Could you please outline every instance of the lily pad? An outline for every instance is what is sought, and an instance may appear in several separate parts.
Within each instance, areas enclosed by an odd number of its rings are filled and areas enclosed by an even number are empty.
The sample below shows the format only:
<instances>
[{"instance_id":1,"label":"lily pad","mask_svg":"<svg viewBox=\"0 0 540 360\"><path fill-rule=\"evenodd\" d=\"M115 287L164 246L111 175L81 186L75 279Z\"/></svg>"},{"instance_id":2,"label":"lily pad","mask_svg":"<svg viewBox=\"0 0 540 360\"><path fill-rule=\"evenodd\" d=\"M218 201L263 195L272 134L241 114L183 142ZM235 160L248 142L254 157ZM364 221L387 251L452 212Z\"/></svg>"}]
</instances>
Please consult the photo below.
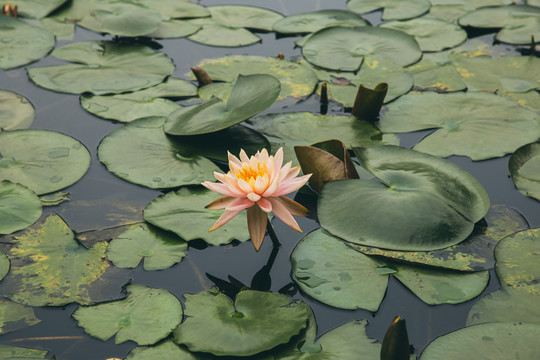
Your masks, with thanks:
<instances>
[{"instance_id":1,"label":"lily pad","mask_svg":"<svg viewBox=\"0 0 540 360\"><path fill-rule=\"evenodd\" d=\"M41 202L35 193L24 186L19 184L13 183L9 181L0 181L0 234L9 234L26 228L38 220L42 212Z\"/></svg>"},{"instance_id":2,"label":"lily pad","mask_svg":"<svg viewBox=\"0 0 540 360\"><path fill-rule=\"evenodd\" d=\"M124 122L129 122L139 118L154 116L167 116L172 112L180 108L180 105L166 98L188 97L197 95L197 88L190 82L176 78L168 78L165 82L146 89L126 94L122 94L98 96L89 94L85 94L81 96L81 105L84 109L93 114L102 118Z\"/></svg>"},{"instance_id":3,"label":"lily pad","mask_svg":"<svg viewBox=\"0 0 540 360\"><path fill-rule=\"evenodd\" d=\"M427 57L431 54L424 54L423 60L407 68L407 71L414 77L414 89L422 91L449 92L461 91L467 89L467 85L463 80L459 73L453 65L435 62L433 62Z\"/></svg>"},{"instance_id":4,"label":"lily pad","mask_svg":"<svg viewBox=\"0 0 540 360\"><path fill-rule=\"evenodd\" d=\"M141 260L144 259L144 270L159 270L168 268L177 263L187 254L187 243L173 234L164 231L144 224L143 225L130 229L121 234L110 242L107 251L107 258L116 266L122 268L133 268L137 267Z\"/></svg>"},{"instance_id":5,"label":"lily pad","mask_svg":"<svg viewBox=\"0 0 540 360\"><path fill-rule=\"evenodd\" d=\"M83 327L88 334L105 341L112 337L116 334L115 340L116 344L131 340L140 345L151 345L168 336L175 327L180 324L183 314L181 303L175 296L165 290L155 289L140 285L129 285L126 290L130 293L126 299L94 306L80 307L71 315L77 320L79 326Z\"/></svg>"},{"instance_id":6,"label":"lily pad","mask_svg":"<svg viewBox=\"0 0 540 360\"><path fill-rule=\"evenodd\" d=\"M130 3L141 5L151 9L159 11L163 19L193 18L210 16L210 12L204 6L192 3L187 0L162 0L158 1L152 0L129 0Z\"/></svg>"},{"instance_id":7,"label":"lily pad","mask_svg":"<svg viewBox=\"0 0 540 360\"><path fill-rule=\"evenodd\" d=\"M198 294L184 294L186 299L185 306L186 319L174 332L175 341L188 347L190 351L208 352L217 355L249 356L275 347L280 344L287 343L291 337L299 333L306 325L308 314L306 305L300 301L291 303L288 297L284 295L245 289L240 291L236 297L234 304L223 294L218 289L214 288Z\"/></svg>"},{"instance_id":8,"label":"lily pad","mask_svg":"<svg viewBox=\"0 0 540 360\"><path fill-rule=\"evenodd\" d=\"M227 223L227 226L222 227L211 232L208 231L219 217L221 215L219 211L211 210L205 210L205 206L219 197L219 194L204 188L183 188L175 192L170 192L160 196L147 205L144 211L144 219L150 223L163 229L174 232L183 239L187 241L198 239L202 239L206 242L212 245L219 245L229 243L233 240L246 241L250 239L247 227L247 218L245 212L239 214Z\"/></svg>"},{"instance_id":9,"label":"lily pad","mask_svg":"<svg viewBox=\"0 0 540 360\"><path fill-rule=\"evenodd\" d=\"M215 132L237 124L255 115L269 107L276 99L280 91L280 84L279 80L272 76L264 74L239 76L226 103L222 100L218 98L214 98L202 104L183 108L176 111L169 115L164 127L165 133L173 135L197 135Z\"/></svg>"},{"instance_id":10,"label":"lily pad","mask_svg":"<svg viewBox=\"0 0 540 360\"><path fill-rule=\"evenodd\" d=\"M39 323L41 320L36 317L32 308L17 304L13 302L0 299L0 334L4 334Z\"/></svg>"},{"instance_id":11,"label":"lily pad","mask_svg":"<svg viewBox=\"0 0 540 360\"><path fill-rule=\"evenodd\" d=\"M288 16L278 21L273 24L273 31L284 34L297 34L310 33L326 27L341 26L369 26L370 23L357 14L344 10L331 9L327 10L321 10L293 15Z\"/></svg>"},{"instance_id":12,"label":"lily pad","mask_svg":"<svg viewBox=\"0 0 540 360\"><path fill-rule=\"evenodd\" d=\"M513 0L430 0L432 5L428 16L444 20L452 23L456 22L462 15L482 7L494 6L509 5L513 3Z\"/></svg>"},{"instance_id":13,"label":"lily pad","mask_svg":"<svg viewBox=\"0 0 540 360\"><path fill-rule=\"evenodd\" d=\"M25 97L9 91L0 90L0 129L4 130L27 129L33 122L35 113L34 108L30 102Z\"/></svg>"},{"instance_id":14,"label":"lily pad","mask_svg":"<svg viewBox=\"0 0 540 360\"><path fill-rule=\"evenodd\" d=\"M510 6L506 6L482 8L468 13L458 19L461 26L469 26L481 28L503 28L496 34L495 39L502 42L513 44L530 44L532 35L536 40L540 39L540 8L532 6L522 5L514 5Z\"/></svg>"},{"instance_id":15,"label":"lily pad","mask_svg":"<svg viewBox=\"0 0 540 360\"><path fill-rule=\"evenodd\" d=\"M318 214L321 226L333 234L350 242L394 250L419 251L427 251L445 248L465 240L472 231L475 223L484 216L489 208L489 199L485 191L477 180L453 163L425 154L391 145L368 148L353 148L361 164L383 182L367 180L347 180L331 182L324 186L318 201Z\"/></svg>"},{"instance_id":16,"label":"lily pad","mask_svg":"<svg viewBox=\"0 0 540 360\"><path fill-rule=\"evenodd\" d=\"M106 243L99 243L88 250L76 241L72 232L58 215L53 214L37 225L28 229L19 236L13 236L9 243L13 244L6 249L6 254L11 260L11 269L7 276L0 283L0 294L18 303L34 306L60 306L73 302L86 304L115 299L121 296L121 287L127 280L124 274L112 267L105 259Z\"/></svg>"},{"instance_id":17,"label":"lily pad","mask_svg":"<svg viewBox=\"0 0 540 360\"><path fill-rule=\"evenodd\" d=\"M16 360L44 359L48 352L47 350L43 350L12 346L6 345L0 345L0 358L7 360Z\"/></svg>"},{"instance_id":18,"label":"lily pad","mask_svg":"<svg viewBox=\"0 0 540 360\"><path fill-rule=\"evenodd\" d=\"M333 27L317 31L306 40L302 48L302 54L307 61L314 65L328 69L340 71L355 71L359 70L365 57L385 57L404 67L417 62L422 56L422 52L414 38L400 31L391 29L372 27Z\"/></svg>"},{"instance_id":19,"label":"lily pad","mask_svg":"<svg viewBox=\"0 0 540 360\"><path fill-rule=\"evenodd\" d=\"M42 28L30 25L23 21L9 16L0 16L0 33L2 37L0 44L0 68L5 70L18 67L40 59L49 53L55 47L55 40L54 35Z\"/></svg>"},{"instance_id":20,"label":"lily pad","mask_svg":"<svg viewBox=\"0 0 540 360\"><path fill-rule=\"evenodd\" d=\"M9 271L10 267L10 263L9 259L4 253L0 252L0 280L2 280Z\"/></svg>"},{"instance_id":21,"label":"lily pad","mask_svg":"<svg viewBox=\"0 0 540 360\"><path fill-rule=\"evenodd\" d=\"M522 231L508 236L499 242L495 249L496 264L495 268L500 281L503 286L509 286L519 288L532 294L540 294L540 228Z\"/></svg>"},{"instance_id":22,"label":"lily pad","mask_svg":"<svg viewBox=\"0 0 540 360\"><path fill-rule=\"evenodd\" d=\"M76 64L29 68L28 73L29 79L39 86L55 91L80 94L86 91L96 95L134 91L153 86L160 83L175 70L171 60L164 54L153 50L146 46L135 44L128 44L112 41L89 41L68 44L54 50L51 55L57 58L76 63Z\"/></svg>"},{"instance_id":23,"label":"lily pad","mask_svg":"<svg viewBox=\"0 0 540 360\"><path fill-rule=\"evenodd\" d=\"M420 18L404 21L393 21L382 24L381 27L385 28L389 28L402 31L414 37L422 51L440 51L444 49L454 47L464 42L467 38L467 34L460 26L441 20L425 18Z\"/></svg>"},{"instance_id":24,"label":"lily pad","mask_svg":"<svg viewBox=\"0 0 540 360\"><path fill-rule=\"evenodd\" d=\"M407 19L419 16L429 11L431 4L428 0L410 0L406 1L394 0L349 0L347 3L347 7L352 11L361 14L371 12L379 9L383 9L382 20L398 20Z\"/></svg>"},{"instance_id":25,"label":"lily pad","mask_svg":"<svg viewBox=\"0 0 540 360\"><path fill-rule=\"evenodd\" d=\"M101 141L98 150L99 160L106 165L108 170L120 177L128 181L151 188L168 188L191 184L199 184L203 181L213 178L213 172L220 169L209 160L195 154L182 146L182 142L176 138L166 136L162 129L166 119L162 117L151 117L136 120L121 128L115 130Z\"/></svg>"},{"instance_id":26,"label":"lily pad","mask_svg":"<svg viewBox=\"0 0 540 360\"><path fill-rule=\"evenodd\" d=\"M146 36L159 39L174 38L186 37L197 32L202 26L186 20L174 19L169 20L162 20L159 27L153 32L146 35Z\"/></svg>"},{"instance_id":27,"label":"lily pad","mask_svg":"<svg viewBox=\"0 0 540 360\"><path fill-rule=\"evenodd\" d=\"M281 84L281 90L278 96L277 100L283 100L289 97L300 99L309 96L313 91L318 81L316 74L307 66L296 62L272 58L268 58L259 56L237 55L231 55L220 58L203 60L198 66L202 67L214 81L223 81L231 83L236 80L239 74L247 75L258 74L265 74L273 76L279 80ZM191 73L186 75L194 77Z\"/></svg>"},{"instance_id":28,"label":"lily pad","mask_svg":"<svg viewBox=\"0 0 540 360\"><path fill-rule=\"evenodd\" d=\"M440 337L427 346L419 360L452 360L465 358L479 360L533 359L540 357L540 348L530 344L537 344L537 340L540 335L540 324L510 323L487 323L472 326L461 329Z\"/></svg>"},{"instance_id":29,"label":"lily pad","mask_svg":"<svg viewBox=\"0 0 540 360\"><path fill-rule=\"evenodd\" d=\"M514 151L520 146L537 140L540 136L540 115L528 109L519 106L516 102L492 94L471 92L463 93L439 94L430 92L409 94L388 105L388 111L383 114L379 125L383 132L406 132L437 128L439 129L424 138L413 149L441 157L446 157L452 155L464 155L469 157L473 160L481 160L503 156Z\"/></svg>"},{"instance_id":30,"label":"lily pad","mask_svg":"<svg viewBox=\"0 0 540 360\"><path fill-rule=\"evenodd\" d=\"M516 150L510 157L508 167L513 181L518 190L523 194L536 199L540 201L540 143L531 143L523 146Z\"/></svg>"},{"instance_id":31,"label":"lily pad","mask_svg":"<svg viewBox=\"0 0 540 360\"><path fill-rule=\"evenodd\" d=\"M52 131L28 129L24 130L4 131L0 132L0 170L0 180L7 180L24 185L39 195L56 191L64 188L78 181L86 172L90 164L90 156L88 150L78 141L68 136Z\"/></svg>"},{"instance_id":32,"label":"lily pad","mask_svg":"<svg viewBox=\"0 0 540 360\"><path fill-rule=\"evenodd\" d=\"M208 357L200 355L193 354L183 348L178 346L172 341L166 341L155 346L149 347L143 347L135 348L129 352L125 360L168 360L172 359L179 360L186 360L209 359Z\"/></svg>"},{"instance_id":33,"label":"lily pad","mask_svg":"<svg viewBox=\"0 0 540 360\"><path fill-rule=\"evenodd\" d=\"M29 18L40 19L46 16L66 2L68 0L16 0L14 2L17 7L18 12L21 16Z\"/></svg>"}]
</instances>

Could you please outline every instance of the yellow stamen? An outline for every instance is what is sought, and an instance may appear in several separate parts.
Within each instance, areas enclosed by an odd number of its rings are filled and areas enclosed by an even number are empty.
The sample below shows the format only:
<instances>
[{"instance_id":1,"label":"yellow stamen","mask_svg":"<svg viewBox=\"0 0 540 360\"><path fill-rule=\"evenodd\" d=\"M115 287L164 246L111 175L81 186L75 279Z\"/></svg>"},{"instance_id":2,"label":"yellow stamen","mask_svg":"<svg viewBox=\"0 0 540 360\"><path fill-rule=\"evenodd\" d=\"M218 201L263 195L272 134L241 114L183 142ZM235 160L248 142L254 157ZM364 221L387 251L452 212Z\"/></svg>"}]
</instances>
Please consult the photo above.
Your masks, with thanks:
<instances>
[{"instance_id":1,"label":"yellow stamen","mask_svg":"<svg viewBox=\"0 0 540 360\"><path fill-rule=\"evenodd\" d=\"M258 162L256 168L253 168L249 163L244 163L241 169L234 173L237 179L241 179L245 180L249 184L253 184L254 187L255 180L259 177L264 177L268 172L267 166L265 162Z\"/></svg>"}]
</instances>

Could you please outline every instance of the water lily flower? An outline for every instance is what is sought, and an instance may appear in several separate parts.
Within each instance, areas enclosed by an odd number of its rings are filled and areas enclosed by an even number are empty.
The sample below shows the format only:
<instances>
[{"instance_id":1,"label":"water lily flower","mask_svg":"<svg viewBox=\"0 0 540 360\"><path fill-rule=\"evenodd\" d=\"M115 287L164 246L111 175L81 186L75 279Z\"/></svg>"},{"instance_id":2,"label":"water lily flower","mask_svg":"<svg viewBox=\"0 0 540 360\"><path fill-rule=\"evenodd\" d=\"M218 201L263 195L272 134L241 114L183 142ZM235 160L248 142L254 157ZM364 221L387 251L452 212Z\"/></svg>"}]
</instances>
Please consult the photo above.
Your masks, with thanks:
<instances>
[{"instance_id":1,"label":"water lily flower","mask_svg":"<svg viewBox=\"0 0 540 360\"><path fill-rule=\"evenodd\" d=\"M305 216L308 212L306 208L298 203L284 196L289 193L297 190L307 182L311 174L297 177L300 171L300 166L291 167L291 161L282 166L283 160L283 149L279 148L274 156L269 156L266 149L257 152L254 156L248 157L244 150L240 150L240 159L228 152L229 165L230 171L225 174L214 172L215 177L220 183L206 181L201 184L209 189L225 195L206 206L207 209L226 209L209 231L212 231L224 225L243 210L247 209L248 230L255 249L258 251L264 239L267 225L267 214L272 212L286 224L297 231L302 232L292 215Z\"/></svg>"}]
</instances>

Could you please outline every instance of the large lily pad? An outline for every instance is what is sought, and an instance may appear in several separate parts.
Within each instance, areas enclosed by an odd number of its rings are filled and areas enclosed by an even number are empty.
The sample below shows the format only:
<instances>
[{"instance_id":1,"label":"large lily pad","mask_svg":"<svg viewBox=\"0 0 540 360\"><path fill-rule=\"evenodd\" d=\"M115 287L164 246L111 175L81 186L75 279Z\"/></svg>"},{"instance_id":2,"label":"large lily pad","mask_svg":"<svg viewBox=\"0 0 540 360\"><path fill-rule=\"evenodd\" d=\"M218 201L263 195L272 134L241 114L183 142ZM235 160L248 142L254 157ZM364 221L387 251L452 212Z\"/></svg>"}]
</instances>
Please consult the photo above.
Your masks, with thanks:
<instances>
[{"instance_id":1,"label":"large lily pad","mask_svg":"<svg viewBox=\"0 0 540 360\"><path fill-rule=\"evenodd\" d=\"M295 34L310 33L326 27L341 26L369 26L370 23L357 14L344 10L330 9L328 10L322 10L304 13L288 16L278 21L273 24L273 30L276 32L286 34Z\"/></svg>"},{"instance_id":2,"label":"large lily pad","mask_svg":"<svg viewBox=\"0 0 540 360\"><path fill-rule=\"evenodd\" d=\"M453 65L438 62L428 58L429 54L424 54L423 60L407 68L408 73L413 74L415 90L425 91L448 92L461 91L467 89L467 85L463 80L459 73Z\"/></svg>"},{"instance_id":3,"label":"large lily pad","mask_svg":"<svg viewBox=\"0 0 540 360\"><path fill-rule=\"evenodd\" d=\"M197 354L193 354L183 348L178 346L172 341L166 341L155 346L149 347L143 347L135 348L129 352L125 360L169 360L173 359L178 360L185 360L210 359L206 356Z\"/></svg>"},{"instance_id":4,"label":"large lily pad","mask_svg":"<svg viewBox=\"0 0 540 360\"><path fill-rule=\"evenodd\" d=\"M199 184L203 181L213 178L213 172L219 170L217 166L210 161L190 151L182 146L181 140L171 137L167 137L163 131L164 117L151 117L137 120L132 122L126 126L115 130L101 141L98 150L98 155L100 159L112 173L128 181L151 188L168 188L191 184Z\"/></svg>"},{"instance_id":5,"label":"large lily pad","mask_svg":"<svg viewBox=\"0 0 540 360\"><path fill-rule=\"evenodd\" d=\"M72 64L44 67L28 68L28 74L30 79L39 86L55 91L80 94L86 91L97 95L134 91L153 86L160 83L175 70L171 60L164 54L153 50L146 46L135 44L128 44L112 41L89 41L68 44L54 50L51 55L60 59L76 63Z\"/></svg>"},{"instance_id":6,"label":"large lily pad","mask_svg":"<svg viewBox=\"0 0 540 360\"><path fill-rule=\"evenodd\" d=\"M176 111L169 115L164 127L166 133L173 135L197 135L215 132L237 124L255 115L269 107L276 99L280 91L280 84L279 80L272 76L264 74L239 76L226 103L222 100L218 98L214 98L202 104L183 108Z\"/></svg>"},{"instance_id":7,"label":"large lily pad","mask_svg":"<svg viewBox=\"0 0 540 360\"><path fill-rule=\"evenodd\" d=\"M520 146L537 140L540 136L540 115L528 109L522 107L515 102L492 94L471 92L465 93L439 94L430 92L409 94L388 105L388 111L383 114L380 125L383 132L406 132L427 129L440 128L422 140L413 148L419 151L442 157L453 155L463 155L468 156L473 160L481 160L503 156L514 151Z\"/></svg>"},{"instance_id":8,"label":"large lily pad","mask_svg":"<svg viewBox=\"0 0 540 360\"><path fill-rule=\"evenodd\" d=\"M59 306L74 302L82 304L88 304L117 298L121 296L121 287L127 280L124 274L113 268L105 259L106 243L99 243L88 250L76 241L73 234L69 228L58 215L52 214L40 223L18 236L14 236L9 242L13 245L6 249L6 254L11 260L11 269L7 276L0 283L0 294L18 303L34 306Z\"/></svg>"},{"instance_id":9,"label":"large lily pad","mask_svg":"<svg viewBox=\"0 0 540 360\"><path fill-rule=\"evenodd\" d=\"M0 69L9 69L18 67L40 59L50 52L55 47L55 40L54 35L42 28L30 25L23 21L9 16L0 16L0 33L2 37L0 44Z\"/></svg>"},{"instance_id":10,"label":"large lily pad","mask_svg":"<svg viewBox=\"0 0 540 360\"><path fill-rule=\"evenodd\" d=\"M234 304L223 294L218 289L214 288L198 294L185 294L185 308L186 319L174 332L175 342L186 345L191 351L207 352L220 356L225 355L248 356L273 348L280 344L287 343L291 337L299 333L306 325L308 314L306 305L300 301L291 303L288 297L284 295L250 290L241 290L236 297Z\"/></svg>"},{"instance_id":11,"label":"large lily pad","mask_svg":"<svg viewBox=\"0 0 540 360\"><path fill-rule=\"evenodd\" d=\"M86 172L90 164L90 156L88 150L78 141L70 137L57 132L42 130L30 130L0 131L0 180L7 180L24 185L39 195L56 191L64 188L78 181Z\"/></svg>"},{"instance_id":12,"label":"large lily pad","mask_svg":"<svg viewBox=\"0 0 540 360\"><path fill-rule=\"evenodd\" d=\"M540 143L531 143L523 146L516 150L511 156L508 163L509 169L513 182L520 192L527 196L532 197L540 201Z\"/></svg>"},{"instance_id":13,"label":"large lily pad","mask_svg":"<svg viewBox=\"0 0 540 360\"><path fill-rule=\"evenodd\" d=\"M33 325L39 323L41 320L36 317L32 308L17 304L13 302L0 299L0 334L4 334L13 331Z\"/></svg>"},{"instance_id":14,"label":"large lily pad","mask_svg":"<svg viewBox=\"0 0 540 360\"><path fill-rule=\"evenodd\" d=\"M44 359L48 352L47 350L43 350L12 346L6 345L0 345L0 358L7 360L19 360L23 359L24 360L29 359L27 360L36 359Z\"/></svg>"},{"instance_id":15,"label":"large lily pad","mask_svg":"<svg viewBox=\"0 0 540 360\"><path fill-rule=\"evenodd\" d=\"M475 223L485 215L489 207L489 200L487 194L477 180L456 165L444 160L408 149L388 145L364 149L354 149L362 165L383 182L367 180L345 180L328 183L324 186L318 201L318 214L321 226L333 234L350 242L389 249L412 251L418 250L425 251L444 248L462 242L472 231Z\"/></svg>"},{"instance_id":16,"label":"large lily pad","mask_svg":"<svg viewBox=\"0 0 540 360\"><path fill-rule=\"evenodd\" d=\"M25 97L9 91L0 90L0 129L5 130L25 129L31 125L34 119L34 108L30 102Z\"/></svg>"},{"instance_id":17,"label":"large lily pad","mask_svg":"<svg viewBox=\"0 0 540 360\"><path fill-rule=\"evenodd\" d=\"M405 66L415 63L421 58L422 52L414 38L400 31L391 29L370 27L333 27L317 31L306 40L302 48L302 53L306 60L314 65L332 70L345 71L357 71L362 64L364 57L387 57L398 65Z\"/></svg>"},{"instance_id":18,"label":"large lily pad","mask_svg":"<svg viewBox=\"0 0 540 360\"><path fill-rule=\"evenodd\" d=\"M166 19L187 18L196 18L209 16L210 14L206 7L183 0L162 0L158 1L150 0L128 0L132 3L139 4L158 11L161 13L162 18Z\"/></svg>"},{"instance_id":19,"label":"large lily pad","mask_svg":"<svg viewBox=\"0 0 540 360\"><path fill-rule=\"evenodd\" d=\"M318 81L316 74L308 67L302 64L286 60L256 56L240 55L233 55L220 58L203 60L198 66L202 67L209 75L214 80L232 83L241 74L245 75L258 74L265 74L273 76L279 80L281 84L281 90L277 100L283 100L289 97L299 99L306 97L312 93ZM194 76L190 72L189 76Z\"/></svg>"},{"instance_id":20,"label":"large lily pad","mask_svg":"<svg viewBox=\"0 0 540 360\"><path fill-rule=\"evenodd\" d=\"M129 285L126 290L130 292L126 299L94 306L79 307L72 315L85 330L89 334L105 341L112 337L116 334L115 340L116 344L131 340L140 345L151 345L164 338L181 322L183 314L181 303L175 296L165 290L149 288L141 285Z\"/></svg>"},{"instance_id":21,"label":"large lily pad","mask_svg":"<svg viewBox=\"0 0 540 360\"><path fill-rule=\"evenodd\" d=\"M197 88L191 83L185 80L174 78L168 78L165 82L149 88L126 94L122 94L99 96L87 94L81 96L81 106L89 112L99 117L124 122L129 122L139 118L153 116L167 116L172 112L180 108L182 106L166 98L173 98L197 96Z\"/></svg>"},{"instance_id":22,"label":"large lily pad","mask_svg":"<svg viewBox=\"0 0 540 360\"><path fill-rule=\"evenodd\" d=\"M537 340L540 336L540 324L512 323L485 323L464 328L438 338L430 344L423 352L419 360L447 360L464 359L487 360L532 359L540 357L540 351Z\"/></svg>"},{"instance_id":23,"label":"large lily pad","mask_svg":"<svg viewBox=\"0 0 540 360\"><path fill-rule=\"evenodd\" d=\"M144 224L128 230L124 232L110 242L107 251L107 258L116 266L122 268L133 268L137 267L140 261L144 258L144 270L155 270L166 269L179 262L187 253L187 243L176 236L175 235L157 228Z\"/></svg>"},{"instance_id":24,"label":"large lily pad","mask_svg":"<svg viewBox=\"0 0 540 360\"><path fill-rule=\"evenodd\" d=\"M25 17L38 19L43 18L66 2L68 0L17 0L13 2L17 7L18 12L21 16Z\"/></svg>"},{"instance_id":25,"label":"large lily pad","mask_svg":"<svg viewBox=\"0 0 540 360\"><path fill-rule=\"evenodd\" d=\"M429 17L432 17L444 20L452 23L457 22L458 18L467 13L482 7L493 6L508 5L514 2L511 0L430 0L432 5L429 12Z\"/></svg>"},{"instance_id":26,"label":"large lily pad","mask_svg":"<svg viewBox=\"0 0 540 360\"><path fill-rule=\"evenodd\" d=\"M38 220L42 212L41 202L35 193L22 185L13 183L9 181L0 181L0 234L9 234L27 227L31 225Z\"/></svg>"},{"instance_id":27,"label":"large lily pad","mask_svg":"<svg viewBox=\"0 0 540 360\"><path fill-rule=\"evenodd\" d=\"M219 217L221 215L219 211L213 210L205 210L205 206L218 198L220 195L205 188L183 188L175 192L170 192L160 196L147 205L144 211L144 219L150 223L156 226L175 233L187 241L198 239L202 239L208 243L214 245L219 245L228 243L235 239L241 241L245 241L250 239L247 229L247 219L244 211L239 214L224 226L211 232L208 231Z\"/></svg>"},{"instance_id":28,"label":"large lily pad","mask_svg":"<svg viewBox=\"0 0 540 360\"><path fill-rule=\"evenodd\" d=\"M395 20L413 18L421 15L429 11L431 4L428 0L409 0L405 1L397 0L349 0L347 5L350 10L361 14L371 12L378 9L383 9L382 20Z\"/></svg>"},{"instance_id":29,"label":"large lily pad","mask_svg":"<svg viewBox=\"0 0 540 360\"><path fill-rule=\"evenodd\" d=\"M514 44L530 44L532 35L536 40L540 39L540 8L532 6L522 5L514 5L512 6L506 6L482 8L471 12L459 18L459 24L462 26L469 26L483 28L503 28L496 34L495 39L502 42Z\"/></svg>"},{"instance_id":30,"label":"large lily pad","mask_svg":"<svg viewBox=\"0 0 540 360\"><path fill-rule=\"evenodd\" d=\"M187 20L175 19L171 19L169 20L162 20L161 25L152 33L145 35L153 38L163 39L168 38L175 38L186 37L198 31L201 27L201 26Z\"/></svg>"}]
</instances>

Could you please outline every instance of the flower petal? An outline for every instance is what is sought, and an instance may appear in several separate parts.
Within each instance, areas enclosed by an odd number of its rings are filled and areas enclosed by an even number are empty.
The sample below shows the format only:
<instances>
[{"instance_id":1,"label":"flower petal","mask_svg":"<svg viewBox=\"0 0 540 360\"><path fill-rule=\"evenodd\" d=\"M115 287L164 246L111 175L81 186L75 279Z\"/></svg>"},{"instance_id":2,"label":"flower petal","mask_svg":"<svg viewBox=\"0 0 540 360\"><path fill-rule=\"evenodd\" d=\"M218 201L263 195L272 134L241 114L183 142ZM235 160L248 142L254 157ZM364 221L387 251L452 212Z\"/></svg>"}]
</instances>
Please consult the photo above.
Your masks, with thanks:
<instances>
[{"instance_id":1,"label":"flower petal","mask_svg":"<svg viewBox=\"0 0 540 360\"><path fill-rule=\"evenodd\" d=\"M236 197L225 196L217 199L205 206L206 209L210 209L214 210L223 209L239 198Z\"/></svg>"},{"instance_id":2,"label":"flower petal","mask_svg":"<svg viewBox=\"0 0 540 360\"><path fill-rule=\"evenodd\" d=\"M284 196L279 196L281 197L275 198L277 199L285 206L292 215L301 216L305 216L309 213L308 209L303 206L297 202Z\"/></svg>"},{"instance_id":3,"label":"flower petal","mask_svg":"<svg viewBox=\"0 0 540 360\"><path fill-rule=\"evenodd\" d=\"M274 193L271 195L274 197L282 196L297 190L304 185L308 181L312 174L308 174L297 178L290 179L284 182L280 183L278 187Z\"/></svg>"},{"instance_id":4,"label":"flower petal","mask_svg":"<svg viewBox=\"0 0 540 360\"><path fill-rule=\"evenodd\" d=\"M265 236L267 224L267 214L261 210L258 206L252 206L247 211L247 215L248 229L251 239L256 251L259 251Z\"/></svg>"},{"instance_id":5,"label":"flower petal","mask_svg":"<svg viewBox=\"0 0 540 360\"><path fill-rule=\"evenodd\" d=\"M232 189L228 186L226 184L210 182L211 181L206 181L202 183L202 185L211 190L227 196L236 197L245 197L244 193L238 190Z\"/></svg>"},{"instance_id":6,"label":"flower petal","mask_svg":"<svg viewBox=\"0 0 540 360\"><path fill-rule=\"evenodd\" d=\"M287 180L295 178L300 172L301 168L300 166L295 166L288 170L288 172L282 180L283 181L287 181Z\"/></svg>"},{"instance_id":7,"label":"flower petal","mask_svg":"<svg viewBox=\"0 0 540 360\"><path fill-rule=\"evenodd\" d=\"M255 182L255 186L254 187L255 193L259 194L259 195L263 193L266 189L268 184L268 179L267 174L264 174L264 177L258 176ZM266 176L266 180L265 178Z\"/></svg>"},{"instance_id":8,"label":"flower petal","mask_svg":"<svg viewBox=\"0 0 540 360\"><path fill-rule=\"evenodd\" d=\"M253 193L249 193L247 196L248 199L253 202L257 202L260 198L261 200L261 196L257 194L252 192Z\"/></svg>"},{"instance_id":9,"label":"flower petal","mask_svg":"<svg viewBox=\"0 0 540 360\"><path fill-rule=\"evenodd\" d=\"M244 179L240 178L237 182L239 188L244 192L244 196L247 196L247 194L253 192L254 190Z\"/></svg>"},{"instance_id":10,"label":"flower petal","mask_svg":"<svg viewBox=\"0 0 540 360\"><path fill-rule=\"evenodd\" d=\"M274 168L277 169L281 169L283 161L283 147L280 147L276 152L274 156Z\"/></svg>"},{"instance_id":11,"label":"flower petal","mask_svg":"<svg viewBox=\"0 0 540 360\"><path fill-rule=\"evenodd\" d=\"M278 170L276 175L272 181L271 179L271 182L267 189L265 190L261 196L266 197L271 197L278 187L279 185L280 170Z\"/></svg>"},{"instance_id":12,"label":"flower petal","mask_svg":"<svg viewBox=\"0 0 540 360\"><path fill-rule=\"evenodd\" d=\"M279 218L287 225L297 231L302 232L299 226L295 220L292 216L287 207L281 202L279 198L272 197L267 199L272 203L272 212Z\"/></svg>"},{"instance_id":13,"label":"flower petal","mask_svg":"<svg viewBox=\"0 0 540 360\"><path fill-rule=\"evenodd\" d=\"M210 228L209 232L217 229L225 224L241 212L243 210L226 210L220 217L212 227Z\"/></svg>"},{"instance_id":14,"label":"flower petal","mask_svg":"<svg viewBox=\"0 0 540 360\"><path fill-rule=\"evenodd\" d=\"M249 164L250 162L250 160L246 153L243 149L241 149L240 154L240 159L242 163L246 163Z\"/></svg>"},{"instance_id":15,"label":"flower petal","mask_svg":"<svg viewBox=\"0 0 540 360\"><path fill-rule=\"evenodd\" d=\"M272 211L272 205L270 201L265 198L262 198L257 201L257 205L265 212L268 213Z\"/></svg>"},{"instance_id":16,"label":"flower petal","mask_svg":"<svg viewBox=\"0 0 540 360\"><path fill-rule=\"evenodd\" d=\"M231 164L232 163L240 167L241 169L242 163L236 156L235 156L229 152L228 153L229 167Z\"/></svg>"},{"instance_id":17,"label":"flower petal","mask_svg":"<svg viewBox=\"0 0 540 360\"><path fill-rule=\"evenodd\" d=\"M256 203L248 199L242 198L236 198L234 202L230 203L226 208L226 210L234 211L238 210L242 210L252 206Z\"/></svg>"}]
</instances>

